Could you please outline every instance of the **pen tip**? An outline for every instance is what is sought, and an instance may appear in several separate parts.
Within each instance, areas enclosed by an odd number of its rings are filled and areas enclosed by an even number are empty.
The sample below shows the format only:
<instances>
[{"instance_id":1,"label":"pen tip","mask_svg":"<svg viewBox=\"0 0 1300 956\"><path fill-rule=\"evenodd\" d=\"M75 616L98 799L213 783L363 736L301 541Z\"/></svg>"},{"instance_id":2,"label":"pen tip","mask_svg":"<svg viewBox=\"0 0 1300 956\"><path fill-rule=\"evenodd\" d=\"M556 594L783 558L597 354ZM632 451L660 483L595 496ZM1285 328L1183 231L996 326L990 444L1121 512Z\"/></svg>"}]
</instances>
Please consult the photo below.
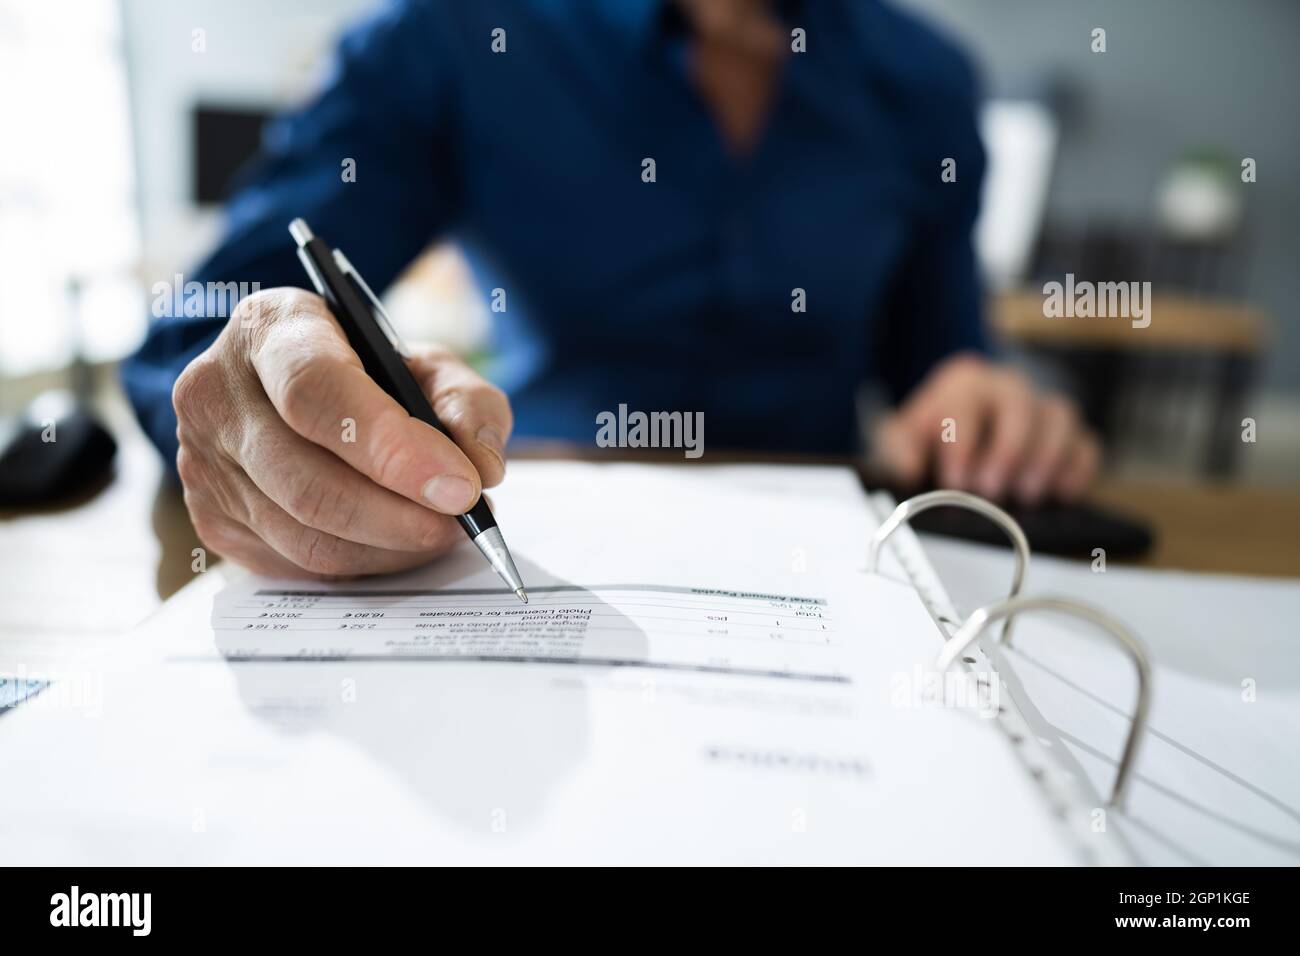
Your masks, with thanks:
<instances>
[{"instance_id":1,"label":"pen tip","mask_svg":"<svg viewBox=\"0 0 1300 956\"><path fill-rule=\"evenodd\" d=\"M515 592L516 594L524 604L528 604L529 602L528 596L525 590L521 587L516 589Z\"/></svg>"}]
</instances>

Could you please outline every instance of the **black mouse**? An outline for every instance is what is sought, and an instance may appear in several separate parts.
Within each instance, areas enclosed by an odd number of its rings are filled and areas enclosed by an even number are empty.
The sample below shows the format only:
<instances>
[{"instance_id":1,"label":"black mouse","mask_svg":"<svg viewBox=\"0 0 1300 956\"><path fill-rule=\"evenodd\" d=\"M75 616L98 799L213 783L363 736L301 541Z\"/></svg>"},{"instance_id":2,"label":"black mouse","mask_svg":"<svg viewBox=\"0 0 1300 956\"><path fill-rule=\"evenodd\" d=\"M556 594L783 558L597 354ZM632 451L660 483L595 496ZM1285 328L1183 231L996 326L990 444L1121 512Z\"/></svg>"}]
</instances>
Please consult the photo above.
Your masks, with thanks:
<instances>
[{"instance_id":1,"label":"black mouse","mask_svg":"<svg viewBox=\"0 0 1300 956\"><path fill-rule=\"evenodd\" d=\"M1015 502L998 502L1021 526L1033 552L1069 557L1090 557L1095 548L1102 548L1110 557L1137 558L1149 552L1154 543L1154 531L1148 524L1133 516L1088 504L1047 500L1029 507ZM910 522L914 530L1010 548L1005 532L985 518L968 510L952 507L938 507L916 515ZM885 489L898 501L936 488L932 481L918 487L905 488L892 483L876 470L867 469L864 476L867 487Z\"/></svg>"},{"instance_id":2,"label":"black mouse","mask_svg":"<svg viewBox=\"0 0 1300 956\"><path fill-rule=\"evenodd\" d=\"M33 403L15 430L0 447L0 507L26 507L56 504L103 481L111 470L117 446L112 436L93 413L83 406L63 402L51 403L47 395Z\"/></svg>"},{"instance_id":3,"label":"black mouse","mask_svg":"<svg viewBox=\"0 0 1300 956\"><path fill-rule=\"evenodd\" d=\"M1151 549L1154 535L1149 526L1132 517L1107 509L1080 503L1066 504L1048 501L1031 508L1003 502L1003 507L1021 526L1033 552L1069 557L1093 557L1094 549L1101 548L1112 558L1139 558ZM911 523L916 530L993 545L1008 546L1006 535L996 526L981 516L969 511L952 508L936 508L916 516Z\"/></svg>"}]
</instances>

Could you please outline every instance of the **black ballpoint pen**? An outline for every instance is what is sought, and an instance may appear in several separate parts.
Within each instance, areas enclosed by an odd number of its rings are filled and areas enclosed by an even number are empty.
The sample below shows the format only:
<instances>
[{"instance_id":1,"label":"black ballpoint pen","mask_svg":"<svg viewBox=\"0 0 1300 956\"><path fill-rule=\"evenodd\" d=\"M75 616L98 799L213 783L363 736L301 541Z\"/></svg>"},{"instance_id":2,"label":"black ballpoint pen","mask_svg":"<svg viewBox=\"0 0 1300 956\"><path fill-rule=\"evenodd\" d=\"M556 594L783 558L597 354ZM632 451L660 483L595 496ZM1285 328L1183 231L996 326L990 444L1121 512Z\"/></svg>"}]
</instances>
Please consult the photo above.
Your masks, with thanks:
<instances>
[{"instance_id":1,"label":"black ballpoint pen","mask_svg":"<svg viewBox=\"0 0 1300 956\"><path fill-rule=\"evenodd\" d=\"M448 430L440 421L406 363L408 355L379 300L340 250L330 248L300 217L289 224L289 230L297 245L297 254L317 291L325 300L359 358L367 375L404 407L410 415L432 426L454 441ZM524 603L528 602L527 593L486 499L482 495L472 508L456 520L498 574Z\"/></svg>"}]
</instances>

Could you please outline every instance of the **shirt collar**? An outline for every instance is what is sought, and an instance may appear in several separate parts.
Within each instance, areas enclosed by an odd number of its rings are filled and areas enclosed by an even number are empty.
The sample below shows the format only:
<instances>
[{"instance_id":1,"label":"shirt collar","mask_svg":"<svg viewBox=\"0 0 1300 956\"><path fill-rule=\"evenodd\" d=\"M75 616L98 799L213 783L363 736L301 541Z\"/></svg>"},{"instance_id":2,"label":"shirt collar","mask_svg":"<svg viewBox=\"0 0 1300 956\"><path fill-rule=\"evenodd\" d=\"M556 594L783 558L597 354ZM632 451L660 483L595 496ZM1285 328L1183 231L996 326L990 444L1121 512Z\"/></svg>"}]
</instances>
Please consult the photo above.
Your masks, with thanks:
<instances>
[{"instance_id":1,"label":"shirt collar","mask_svg":"<svg viewBox=\"0 0 1300 956\"><path fill-rule=\"evenodd\" d=\"M676 6L673 0L610 0L602 5L605 16L618 32L625 36L632 45L646 49L656 42L671 36L686 36L690 30L684 15ZM803 0L775 0L774 5L777 15L792 25L797 25L795 18L802 12Z\"/></svg>"},{"instance_id":2,"label":"shirt collar","mask_svg":"<svg viewBox=\"0 0 1300 956\"><path fill-rule=\"evenodd\" d=\"M601 12L617 32L633 45L644 48L660 36L660 29L668 12L666 8L672 0L611 0L601 4Z\"/></svg>"}]
</instances>

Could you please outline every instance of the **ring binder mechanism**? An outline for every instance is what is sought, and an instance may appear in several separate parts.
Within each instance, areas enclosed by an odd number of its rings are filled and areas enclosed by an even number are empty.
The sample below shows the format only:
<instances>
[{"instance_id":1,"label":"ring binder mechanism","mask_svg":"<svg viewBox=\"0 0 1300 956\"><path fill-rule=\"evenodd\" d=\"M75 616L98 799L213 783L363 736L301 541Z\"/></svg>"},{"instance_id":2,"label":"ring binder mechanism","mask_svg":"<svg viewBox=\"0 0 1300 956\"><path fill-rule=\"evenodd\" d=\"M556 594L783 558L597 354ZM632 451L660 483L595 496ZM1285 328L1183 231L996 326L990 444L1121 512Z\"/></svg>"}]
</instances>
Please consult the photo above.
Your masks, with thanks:
<instances>
[{"instance_id":1,"label":"ring binder mechanism","mask_svg":"<svg viewBox=\"0 0 1300 956\"><path fill-rule=\"evenodd\" d=\"M1008 598L1013 599L1019 596L1028 567L1030 550L1027 538L1020 526L1010 515L992 503L971 493L954 490L938 490L914 496L900 503L879 527L869 542L867 562L867 573L876 573L880 551L893 533L914 516L935 507L950 506L965 508L982 515L1003 529L1012 543L1016 558L1016 565ZM1003 642L1010 645L1014 613L1005 617L1001 637Z\"/></svg>"},{"instance_id":2,"label":"ring binder mechanism","mask_svg":"<svg viewBox=\"0 0 1300 956\"><path fill-rule=\"evenodd\" d=\"M1144 646L1124 625L1099 609L1080 602L1053 596L1011 597L975 611L945 645L936 662L936 668L942 673L993 623L1000 619L1009 622L1022 612L1042 610L1053 611L1079 618L1095 625L1122 646L1133 659L1138 674L1138 696L1132 723L1118 767L1115 782L1109 804L1118 809L1122 809L1139 747L1144 736L1150 707L1151 683L1150 665Z\"/></svg>"}]
</instances>

